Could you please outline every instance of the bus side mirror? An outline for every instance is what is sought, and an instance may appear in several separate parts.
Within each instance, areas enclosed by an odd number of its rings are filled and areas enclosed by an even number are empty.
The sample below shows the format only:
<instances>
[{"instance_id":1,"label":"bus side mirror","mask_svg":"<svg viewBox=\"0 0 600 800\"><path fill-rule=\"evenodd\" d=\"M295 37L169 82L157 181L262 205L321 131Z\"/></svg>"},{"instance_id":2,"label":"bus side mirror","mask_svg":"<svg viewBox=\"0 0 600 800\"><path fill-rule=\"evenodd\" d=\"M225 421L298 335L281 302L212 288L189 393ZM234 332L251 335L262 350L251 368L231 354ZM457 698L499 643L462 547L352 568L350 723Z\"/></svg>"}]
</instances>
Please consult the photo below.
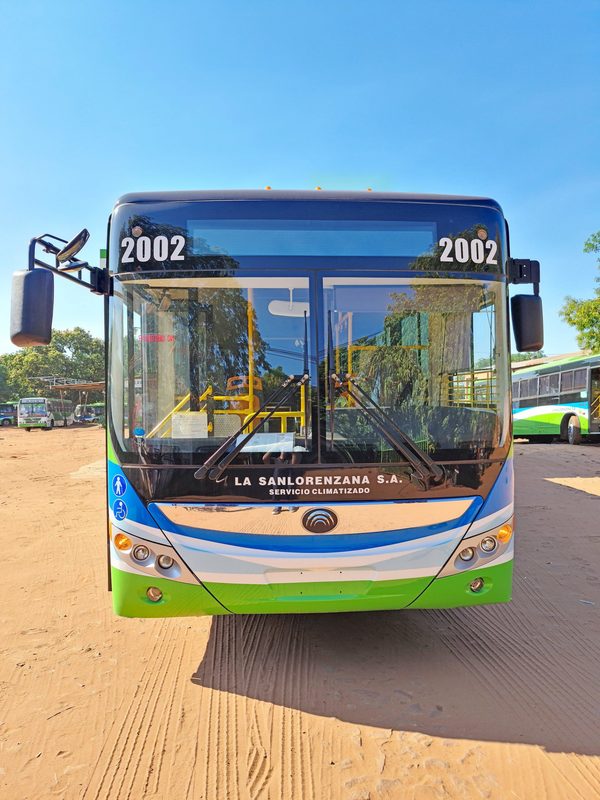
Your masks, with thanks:
<instances>
[{"instance_id":1,"label":"bus side mirror","mask_svg":"<svg viewBox=\"0 0 600 800\"><path fill-rule=\"evenodd\" d=\"M538 351L542 349L544 340L543 329L543 314L541 297L536 294L531 295L517 295L511 298L511 312L513 328L517 351L521 352Z\"/></svg>"},{"instance_id":2,"label":"bus side mirror","mask_svg":"<svg viewBox=\"0 0 600 800\"><path fill-rule=\"evenodd\" d=\"M51 342L54 292L53 285L53 274L48 270L41 268L18 271L13 274L11 301L11 313L10 336L12 343L21 347L41 345L47 345Z\"/></svg>"},{"instance_id":3,"label":"bus side mirror","mask_svg":"<svg viewBox=\"0 0 600 800\"><path fill-rule=\"evenodd\" d=\"M69 242L58 252L56 254L56 259L59 265L72 258L84 247L88 240L90 235L87 229L83 229Z\"/></svg>"}]
</instances>

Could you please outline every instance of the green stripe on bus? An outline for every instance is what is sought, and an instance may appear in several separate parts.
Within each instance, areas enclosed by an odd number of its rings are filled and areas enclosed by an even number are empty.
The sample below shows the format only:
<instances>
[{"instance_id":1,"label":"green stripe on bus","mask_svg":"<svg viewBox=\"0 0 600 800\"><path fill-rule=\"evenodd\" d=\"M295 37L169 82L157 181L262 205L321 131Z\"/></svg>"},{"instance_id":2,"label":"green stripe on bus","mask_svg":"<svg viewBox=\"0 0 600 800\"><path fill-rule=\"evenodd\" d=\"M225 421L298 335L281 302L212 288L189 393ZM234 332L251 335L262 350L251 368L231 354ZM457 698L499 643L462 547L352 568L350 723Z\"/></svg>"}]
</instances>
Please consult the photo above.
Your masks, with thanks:
<instances>
[{"instance_id":1,"label":"green stripe on bus","mask_svg":"<svg viewBox=\"0 0 600 800\"><path fill-rule=\"evenodd\" d=\"M195 616L225 614L231 609L237 613L327 613L335 612L429 608L448 608L508 602L511 598L513 561L496 566L492 566L432 580L430 577L391 581L321 582L298 584L237 584L209 583L205 586L179 582L150 576L146 577L112 568L113 590L113 606L116 614L127 617ZM155 604L147 598L146 591L151 585L163 591L162 600ZM485 580L483 589L476 593L471 591L470 584L477 576ZM228 608L218 604L213 594Z\"/></svg>"},{"instance_id":2,"label":"green stripe on bus","mask_svg":"<svg viewBox=\"0 0 600 800\"><path fill-rule=\"evenodd\" d=\"M431 582L430 586L408 607L411 609L440 609L509 602L512 595L512 584L513 560L499 565L466 571L459 574L438 578ZM484 578L484 588L478 592L471 591L470 584L477 577Z\"/></svg>"},{"instance_id":3,"label":"green stripe on bus","mask_svg":"<svg viewBox=\"0 0 600 800\"><path fill-rule=\"evenodd\" d=\"M150 576L141 576L111 567L112 583L113 609L116 614L124 617L147 618L157 618L177 616L198 616L228 614L227 610L221 605L199 584L191 584ZM158 602L151 602L146 595L148 587L156 587L162 591L164 597Z\"/></svg>"},{"instance_id":4,"label":"green stripe on bus","mask_svg":"<svg viewBox=\"0 0 600 800\"><path fill-rule=\"evenodd\" d=\"M513 420L513 435L533 435L537 434L556 435L560 434L561 423L565 416L570 416L562 412L555 414L546 414L534 415L525 418ZM588 434L588 421L587 417L572 414L577 416L582 434Z\"/></svg>"},{"instance_id":5,"label":"green stripe on bus","mask_svg":"<svg viewBox=\"0 0 600 800\"><path fill-rule=\"evenodd\" d=\"M206 587L228 608L237 613L251 614L282 613L328 613L337 612L399 609L406 606L427 587L433 579L429 577L387 581L357 581L253 584L206 583Z\"/></svg>"}]
</instances>

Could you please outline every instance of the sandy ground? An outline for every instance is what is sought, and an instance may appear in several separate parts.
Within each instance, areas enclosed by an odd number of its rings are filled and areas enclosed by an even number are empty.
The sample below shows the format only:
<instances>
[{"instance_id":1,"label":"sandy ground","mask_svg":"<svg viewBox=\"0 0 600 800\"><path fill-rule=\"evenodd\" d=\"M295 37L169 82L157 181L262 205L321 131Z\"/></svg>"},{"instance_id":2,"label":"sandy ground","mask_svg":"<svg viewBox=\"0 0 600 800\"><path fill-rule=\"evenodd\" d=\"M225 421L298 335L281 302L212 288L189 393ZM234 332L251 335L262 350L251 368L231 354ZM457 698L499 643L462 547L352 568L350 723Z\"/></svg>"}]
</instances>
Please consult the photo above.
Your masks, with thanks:
<instances>
[{"instance_id":1,"label":"sandy ground","mask_svg":"<svg viewBox=\"0 0 600 800\"><path fill-rule=\"evenodd\" d=\"M0 434L1 625L0 652L0 797L15 800L34 798L108 798L338 800L473 798L540 800L600 797L600 579L600 446L516 445L518 550L514 601L510 606L448 611L168 620L125 620L113 616L106 588L102 457L103 441L100 429L71 429L43 433L1 429Z\"/></svg>"}]
</instances>

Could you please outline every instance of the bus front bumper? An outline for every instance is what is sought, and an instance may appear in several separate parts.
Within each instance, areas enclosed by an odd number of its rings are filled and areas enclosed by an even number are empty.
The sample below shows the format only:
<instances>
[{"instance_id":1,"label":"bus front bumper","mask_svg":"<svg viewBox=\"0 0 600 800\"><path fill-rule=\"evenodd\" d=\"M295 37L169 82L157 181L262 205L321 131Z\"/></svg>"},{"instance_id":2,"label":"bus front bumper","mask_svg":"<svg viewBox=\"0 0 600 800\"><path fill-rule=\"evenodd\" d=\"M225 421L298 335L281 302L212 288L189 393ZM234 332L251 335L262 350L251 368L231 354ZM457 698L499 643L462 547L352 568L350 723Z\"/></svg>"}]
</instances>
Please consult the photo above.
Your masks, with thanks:
<instances>
[{"instance_id":1,"label":"bus front bumper","mask_svg":"<svg viewBox=\"0 0 600 800\"><path fill-rule=\"evenodd\" d=\"M513 561L442 577L371 582L370 586L359 582L346 582L342 585L322 583L303 584L300 591L298 584L264 585L251 584L221 585L185 583L164 578L148 577L112 568L113 607L116 614L127 617L152 617L220 615L230 613L228 607L243 606L243 613L328 613L403 609L438 609L504 603L511 601ZM148 598L148 588L158 589L161 594L160 600L154 601ZM481 588L473 590L473 581L483 579Z\"/></svg>"}]
</instances>

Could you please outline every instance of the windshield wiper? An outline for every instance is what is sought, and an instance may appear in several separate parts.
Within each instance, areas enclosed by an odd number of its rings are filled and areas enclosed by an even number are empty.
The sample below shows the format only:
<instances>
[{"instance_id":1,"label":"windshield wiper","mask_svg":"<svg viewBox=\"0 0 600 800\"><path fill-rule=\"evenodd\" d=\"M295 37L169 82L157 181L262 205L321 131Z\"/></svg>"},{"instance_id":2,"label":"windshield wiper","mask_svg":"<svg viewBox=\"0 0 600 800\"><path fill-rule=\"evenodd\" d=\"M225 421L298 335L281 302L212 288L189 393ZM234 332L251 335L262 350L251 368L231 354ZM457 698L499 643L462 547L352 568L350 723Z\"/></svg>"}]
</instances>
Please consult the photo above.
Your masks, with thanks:
<instances>
[{"instance_id":1,"label":"windshield wiper","mask_svg":"<svg viewBox=\"0 0 600 800\"><path fill-rule=\"evenodd\" d=\"M446 476L444 468L435 462L419 448L416 444L376 402L354 379L350 374L346 374L344 382L334 373L330 373L330 379L335 382L336 390L345 385L345 391L369 417L382 435L395 450L407 460L420 480L424 482L425 486L442 484ZM354 387L355 391L350 387Z\"/></svg>"},{"instance_id":2,"label":"windshield wiper","mask_svg":"<svg viewBox=\"0 0 600 800\"><path fill-rule=\"evenodd\" d=\"M236 456L243 450L246 445L264 426L267 421L284 405L288 402L300 387L306 384L309 378L308 362L307 315L304 311L304 373L300 375L290 375L276 391L274 395L264 402L262 406L247 419L237 431L228 437L194 474L195 479L202 479L207 476L212 480L218 481ZM240 440L232 450L227 452L231 444L259 417L257 425L244 438ZM267 406L271 406L265 415L260 417L266 410Z\"/></svg>"}]
</instances>

